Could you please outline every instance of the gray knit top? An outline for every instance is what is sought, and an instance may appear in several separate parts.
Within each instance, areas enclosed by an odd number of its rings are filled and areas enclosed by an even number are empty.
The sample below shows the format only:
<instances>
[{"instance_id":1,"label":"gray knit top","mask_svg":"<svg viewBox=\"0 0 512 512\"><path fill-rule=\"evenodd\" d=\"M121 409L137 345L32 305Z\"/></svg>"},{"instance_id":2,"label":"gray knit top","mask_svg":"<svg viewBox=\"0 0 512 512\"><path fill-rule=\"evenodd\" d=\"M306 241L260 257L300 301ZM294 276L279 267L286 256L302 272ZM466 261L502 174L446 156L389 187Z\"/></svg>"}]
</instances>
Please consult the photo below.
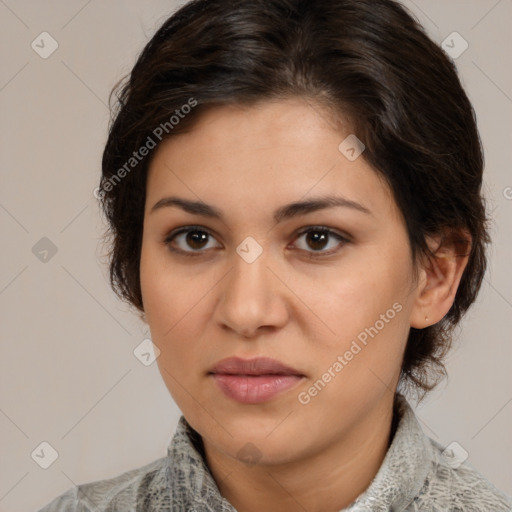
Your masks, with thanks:
<instances>
[{"instance_id":1,"label":"gray knit top","mask_svg":"<svg viewBox=\"0 0 512 512\"><path fill-rule=\"evenodd\" d=\"M502 512L512 512L512 498L496 488L480 473L466 461L462 462L457 450L447 449L425 435L412 408L402 395L397 393L395 403L395 419L396 429L385 457L377 473L368 487L344 512L389 512ZM201 438L181 415L166 456L142 467L124 473L114 478L82 484L70 489L42 508L39 512L207 512L238 512L221 494L204 460Z\"/></svg>"}]
</instances>

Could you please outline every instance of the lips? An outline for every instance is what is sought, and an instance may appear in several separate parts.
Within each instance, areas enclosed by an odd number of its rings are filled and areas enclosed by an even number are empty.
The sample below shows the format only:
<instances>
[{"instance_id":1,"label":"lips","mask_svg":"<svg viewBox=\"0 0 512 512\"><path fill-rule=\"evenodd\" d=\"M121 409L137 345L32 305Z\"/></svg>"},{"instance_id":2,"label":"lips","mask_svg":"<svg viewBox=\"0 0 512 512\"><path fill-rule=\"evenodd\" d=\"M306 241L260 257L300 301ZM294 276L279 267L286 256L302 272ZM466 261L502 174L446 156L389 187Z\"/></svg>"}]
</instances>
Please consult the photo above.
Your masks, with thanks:
<instances>
[{"instance_id":1,"label":"lips","mask_svg":"<svg viewBox=\"0 0 512 512\"><path fill-rule=\"evenodd\" d=\"M270 358L257 358L247 360L235 357L222 360L213 367L209 374L226 397L238 402L248 404L256 404L268 401L293 387L305 377L301 372L278 361Z\"/></svg>"},{"instance_id":2,"label":"lips","mask_svg":"<svg viewBox=\"0 0 512 512\"><path fill-rule=\"evenodd\" d=\"M219 374L242 375L295 375L302 376L301 372L274 359L263 357L248 359L244 359L236 357L232 357L222 360L213 367L210 373Z\"/></svg>"}]
</instances>

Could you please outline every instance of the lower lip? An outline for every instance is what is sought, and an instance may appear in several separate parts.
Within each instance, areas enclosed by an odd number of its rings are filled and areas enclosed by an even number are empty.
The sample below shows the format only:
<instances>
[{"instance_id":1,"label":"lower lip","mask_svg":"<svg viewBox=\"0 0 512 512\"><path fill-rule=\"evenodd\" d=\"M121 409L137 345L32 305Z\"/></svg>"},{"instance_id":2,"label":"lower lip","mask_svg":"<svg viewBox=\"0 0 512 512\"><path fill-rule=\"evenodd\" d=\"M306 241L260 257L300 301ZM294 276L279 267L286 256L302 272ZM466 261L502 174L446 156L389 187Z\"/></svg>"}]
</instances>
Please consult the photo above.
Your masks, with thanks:
<instances>
[{"instance_id":1,"label":"lower lip","mask_svg":"<svg viewBox=\"0 0 512 512\"><path fill-rule=\"evenodd\" d=\"M296 375L260 375L256 376L223 374L211 374L214 380L224 394L230 398L238 402L250 404L262 403L271 399L296 385L303 377Z\"/></svg>"}]
</instances>

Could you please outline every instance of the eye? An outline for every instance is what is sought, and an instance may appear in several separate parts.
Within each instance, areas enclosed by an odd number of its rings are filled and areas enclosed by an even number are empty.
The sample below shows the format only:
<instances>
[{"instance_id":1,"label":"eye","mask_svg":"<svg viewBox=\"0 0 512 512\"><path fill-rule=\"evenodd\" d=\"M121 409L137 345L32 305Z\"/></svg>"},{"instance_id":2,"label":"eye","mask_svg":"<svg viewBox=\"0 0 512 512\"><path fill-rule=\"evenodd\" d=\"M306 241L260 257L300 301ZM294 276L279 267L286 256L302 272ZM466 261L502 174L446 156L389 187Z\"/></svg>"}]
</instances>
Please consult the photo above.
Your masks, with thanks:
<instances>
[{"instance_id":1,"label":"eye","mask_svg":"<svg viewBox=\"0 0 512 512\"><path fill-rule=\"evenodd\" d=\"M209 238L213 238L210 232L199 226L190 226L171 233L165 238L164 243L168 246L171 251L181 253L187 256L192 256L199 255L203 252L203 249L209 249L213 247L208 246ZM173 247L172 242L177 242L178 248ZM193 249L192 251L188 250L187 247Z\"/></svg>"},{"instance_id":2,"label":"eye","mask_svg":"<svg viewBox=\"0 0 512 512\"><path fill-rule=\"evenodd\" d=\"M318 256L332 255L339 250L339 246L351 242L348 238L328 228L319 226L313 226L301 231L296 239L297 240L304 236L305 236L304 240L307 246L305 247L298 247L301 249L311 253L310 255L314 257L319 253ZM330 246L335 248L334 249L328 250L322 250L328 247L330 242L337 242ZM308 247L312 248L314 250L309 252Z\"/></svg>"},{"instance_id":3,"label":"eye","mask_svg":"<svg viewBox=\"0 0 512 512\"><path fill-rule=\"evenodd\" d=\"M188 226L172 232L165 238L164 243L171 251L179 253L185 256L200 256L207 249L222 247L219 245L210 245L211 240L215 240L212 234L207 229L200 226ZM319 257L333 254L339 250L339 246L351 242L348 238L328 228L320 226L312 226L300 232L295 239L295 242L305 236L304 240L307 246L298 248L302 251L308 252L311 257ZM334 249L324 250L328 246L330 242L334 242Z\"/></svg>"}]
</instances>

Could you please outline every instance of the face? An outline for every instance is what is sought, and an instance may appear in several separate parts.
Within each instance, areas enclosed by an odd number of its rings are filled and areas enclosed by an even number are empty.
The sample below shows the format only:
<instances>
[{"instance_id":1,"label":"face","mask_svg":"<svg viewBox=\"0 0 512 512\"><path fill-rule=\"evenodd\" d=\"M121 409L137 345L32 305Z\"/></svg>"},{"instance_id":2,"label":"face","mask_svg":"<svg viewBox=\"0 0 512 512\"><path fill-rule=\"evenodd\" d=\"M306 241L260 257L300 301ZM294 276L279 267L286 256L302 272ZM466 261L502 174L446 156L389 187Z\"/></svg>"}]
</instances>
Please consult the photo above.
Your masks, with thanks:
<instances>
[{"instance_id":1,"label":"face","mask_svg":"<svg viewBox=\"0 0 512 512\"><path fill-rule=\"evenodd\" d=\"M349 129L329 122L326 112L297 98L242 108L221 106L207 111L189 133L174 136L160 145L149 168L140 272L144 308L154 344L159 348L158 368L171 394L191 426L215 449L236 458L246 457L247 442L255 445L259 462L284 463L315 454L357 429L359 424L385 403L389 404L397 383L416 298L412 263L405 225L388 187L361 156L351 162L337 147L350 133ZM244 359L271 358L292 369L291 374L264 364L215 368L218 363L231 357ZM337 198L338 205L310 205L327 197ZM183 207L185 201L206 203L206 208ZM284 208L290 204L307 202L310 206Z\"/></svg>"}]
</instances>

